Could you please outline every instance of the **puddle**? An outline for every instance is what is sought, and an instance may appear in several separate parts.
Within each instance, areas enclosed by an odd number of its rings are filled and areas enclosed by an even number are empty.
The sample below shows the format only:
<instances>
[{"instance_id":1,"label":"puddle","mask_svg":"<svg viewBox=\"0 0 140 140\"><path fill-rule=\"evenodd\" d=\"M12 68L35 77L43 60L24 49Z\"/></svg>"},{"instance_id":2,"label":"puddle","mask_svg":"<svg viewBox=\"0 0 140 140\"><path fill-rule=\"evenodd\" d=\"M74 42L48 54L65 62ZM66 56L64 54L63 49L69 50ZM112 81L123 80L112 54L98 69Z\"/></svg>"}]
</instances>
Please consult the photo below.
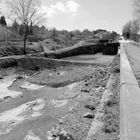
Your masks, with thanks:
<instances>
[{"instance_id":1,"label":"puddle","mask_svg":"<svg viewBox=\"0 0 140 140\"><path fill-rule=\"evenodd\" d=\"M73 62L88 63L90 64L95 63L103 64L106 63L108 64L109 62L109 64L113 61L114 57L115 56L106 55L102 55L102 53L96 53L98 54L90 55L80 55L74 56L63 58L61 59L63 60L67 60Z\"/></svg>"},{"instance_id":2,"label":"puddle","mask_svg":"<svg viewBox=\"0 0 140 140\"><path fill-rule=\"evenodd\" d=\"M45 100L43 99L36 99L38 100L31 101L21 105L16 108L6 111L0 114L0 135L6 134L10 132L15 126L23 122L23 121L33 119L33 118L41 116L42 114L41 112L45 105Z\"/></svg>"},{"instance_id":3,"label":"puddle","mask_svg":"<svg viewBox=\"0 0 140 140\"><path fill-rule=\"evenodd\" d=\"M12 87L13 82L16 80L16 76L9 76L11 77L7 77L1 80L0 81L0 101L3 101L11 98L15 98L22 95L22 92L18 91L13 91L8 89L11 85Z\"/></svg>"},{"instance_id":4,"label":"puddle","mask_svg":"<svg viewBox=\"0 0 140 140\"><path fill-rule=\"evenodd\" d=\"M21 88L31 90L37 90L42 88L46 86L44 86L38 85L27 82L24 82L22 86L19 87Z\"/></svg>"}]
</instances>

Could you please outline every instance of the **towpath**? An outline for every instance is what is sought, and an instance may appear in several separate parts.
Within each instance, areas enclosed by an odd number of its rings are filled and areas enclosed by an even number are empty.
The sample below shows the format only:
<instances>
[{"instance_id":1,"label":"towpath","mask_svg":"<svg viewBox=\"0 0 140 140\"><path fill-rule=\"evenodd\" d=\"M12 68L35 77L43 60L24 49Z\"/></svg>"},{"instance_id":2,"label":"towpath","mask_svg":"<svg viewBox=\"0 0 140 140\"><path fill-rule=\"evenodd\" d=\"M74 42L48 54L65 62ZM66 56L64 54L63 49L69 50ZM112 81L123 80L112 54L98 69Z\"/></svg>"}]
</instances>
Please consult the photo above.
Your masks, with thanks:
<instances>
[{"instance_id":1,"label":"towpath","mask_svg":"<svg viewBox=\"0 0 140 140\"><path fill-rule=\"evenodd\" d=\"M138 82L138 83L140 87L140 45L138 45L135 43L131 41L129 42L127 42L123 43L123 46L125 50L130 63L135 76Z\"/></svg>"},{"instance_id":2,"label":"towpath","mask_svg":"<svg viewBox=\"0 0 140 140\"><path fill-rule=\"evenodd\" d=\"M140 83L140 46L138 46L135 42L129 41L123 41L125 42L121 42L121 76L120 74L121 82L120 103L120 140L139 140L140 138L140 95L140 87L139 89Z\"/></svg>"}]
</instances>

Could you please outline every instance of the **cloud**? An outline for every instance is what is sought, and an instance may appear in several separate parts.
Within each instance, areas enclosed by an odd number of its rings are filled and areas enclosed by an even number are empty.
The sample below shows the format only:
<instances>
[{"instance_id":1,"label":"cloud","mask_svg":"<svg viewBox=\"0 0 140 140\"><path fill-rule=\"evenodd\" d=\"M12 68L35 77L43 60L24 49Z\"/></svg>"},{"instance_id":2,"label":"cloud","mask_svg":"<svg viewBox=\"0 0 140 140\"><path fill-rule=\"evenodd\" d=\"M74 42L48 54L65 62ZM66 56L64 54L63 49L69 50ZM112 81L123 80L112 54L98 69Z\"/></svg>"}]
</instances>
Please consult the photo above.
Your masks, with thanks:
<instances>
[{"instance_id":1,"label":"cloud","mask_svg":"<svg viewBox=\"0 0 140 140\"><path fill-rule=\"evenodd\" d=\"M41 12L44 16L45 14L47 18L49 18L54 17L52 16L58 12L65 13L69 13L73 15L77 15L79 7L80 7L80 5L74 1L70 0L65 3L61 2L58 2L52 5L48 6L41 6L40 10L39 8L40 14Z\"/></svg>"},{"instance_id":2,"label":"cloud","mask_svg":"<svg viewBox=\"0 0 140 140\"><path fill-rule=\"evenodd\" d=\"M0 16L3 15L7 16L6 15L5 13L7 12L5 3L1 0L0 1Z\"/></svg>"},{"instance_id":3,"label":"cloud","mask_svg":"<svg viewBox=\"0 0 140 140\"><path fill-rule=\"evenodd\" d=\"M73 1L68 1L66 7L67 10L67 7L70 12L73 12L74 15L76 15L78 11L78 8L81 6L79 4Z\"/></svg>"}]
</instances>

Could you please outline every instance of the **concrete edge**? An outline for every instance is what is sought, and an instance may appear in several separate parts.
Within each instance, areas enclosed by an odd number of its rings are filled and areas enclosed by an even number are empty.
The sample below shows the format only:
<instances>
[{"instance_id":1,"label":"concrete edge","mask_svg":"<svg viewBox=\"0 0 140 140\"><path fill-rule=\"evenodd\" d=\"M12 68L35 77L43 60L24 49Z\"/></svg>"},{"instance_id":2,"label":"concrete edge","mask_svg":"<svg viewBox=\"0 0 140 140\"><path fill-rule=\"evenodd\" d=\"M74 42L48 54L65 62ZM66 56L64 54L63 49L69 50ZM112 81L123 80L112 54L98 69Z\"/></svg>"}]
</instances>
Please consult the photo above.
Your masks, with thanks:
<instances>
[{"instance_id":1,"label":"concrete edge","mask_svg":"<svg viewBox=\"0 0 140 140\"><path fill-rule=\"evenodd\" d=\"M120 78L121 82L120 97L120 140L140 140L140 90L139 86L132 69L128 59L124 48L122 43L121 48L121 60L120 71L121 69Z\"/></svg>"},{"instance_id":2,"label":"concrete edge","mask_svg":"<svg viewBox=\"0 0 140 140\"><path fill-rule=\"evenodd\" d=\"M107 103L110 97L111 95L112 97L112 85L115 78L116 77L112 74L111 74L107 83L106 88L104 92L101 100L99 106L98 105L97 111L95 115L95 117L92 122L86 138L86 140L93 140L94 136L99 132L100 132L103 127L104 123L103 124L102 118L104 114L104 109L103 109L106 104L106 101Z\"/></svg>"}]
</instances>

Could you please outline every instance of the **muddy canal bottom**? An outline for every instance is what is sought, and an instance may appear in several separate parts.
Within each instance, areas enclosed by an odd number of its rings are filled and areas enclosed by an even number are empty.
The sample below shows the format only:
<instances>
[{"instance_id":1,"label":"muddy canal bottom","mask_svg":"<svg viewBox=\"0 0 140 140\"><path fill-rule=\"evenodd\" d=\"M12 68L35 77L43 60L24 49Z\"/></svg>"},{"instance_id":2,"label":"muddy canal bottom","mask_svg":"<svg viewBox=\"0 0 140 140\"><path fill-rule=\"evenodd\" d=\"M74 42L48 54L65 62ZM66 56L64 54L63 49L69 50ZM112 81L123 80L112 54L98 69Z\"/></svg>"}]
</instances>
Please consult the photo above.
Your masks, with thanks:
<instances>
[{"instance_id":1,"label":"muddy canal bottom","mask_svg":"<svg viewBox=\"0 0 140 140\"><path fill-rule=\"evenodd\" d=\"M64 130L69 133L73 135L74 140L85 140L87 136L93 120L96 115L97 110L104 92L106 88L106 85L111 73L111 65L106 66L96 67L91 65L87 66L74 66L70 66L60 67L53 70L47 69L40 71L30 71L20 68L15 68L5 69L0 71L0 136L0 140L57 140L59 133ZM118 133L114 135L116 136Z\"/></svg>"},{"instance_id":2,"label":"muddy canal bottom","mask_svg":"<svg viewBox=\"0 0 140 140\"><path fill-rule=\"evenodd\" d=\"M58 88L53 88L49 87L30 83L24 79L18 79L19 75L13 75L15 76L10 76L3 78L5 79L0 80L0 86L1 90L0 97L0 140L17 140L28 139L39 140L35 134L40 136L41 135L43 136L43 140L46 137L47 131L51 129L53 125L59 122L59 120L67 114L74 104L74 99L77 95L77 93L73 93L73 88L79 83L74 83L64 87Z\"/></svg>"}]
</instances>

